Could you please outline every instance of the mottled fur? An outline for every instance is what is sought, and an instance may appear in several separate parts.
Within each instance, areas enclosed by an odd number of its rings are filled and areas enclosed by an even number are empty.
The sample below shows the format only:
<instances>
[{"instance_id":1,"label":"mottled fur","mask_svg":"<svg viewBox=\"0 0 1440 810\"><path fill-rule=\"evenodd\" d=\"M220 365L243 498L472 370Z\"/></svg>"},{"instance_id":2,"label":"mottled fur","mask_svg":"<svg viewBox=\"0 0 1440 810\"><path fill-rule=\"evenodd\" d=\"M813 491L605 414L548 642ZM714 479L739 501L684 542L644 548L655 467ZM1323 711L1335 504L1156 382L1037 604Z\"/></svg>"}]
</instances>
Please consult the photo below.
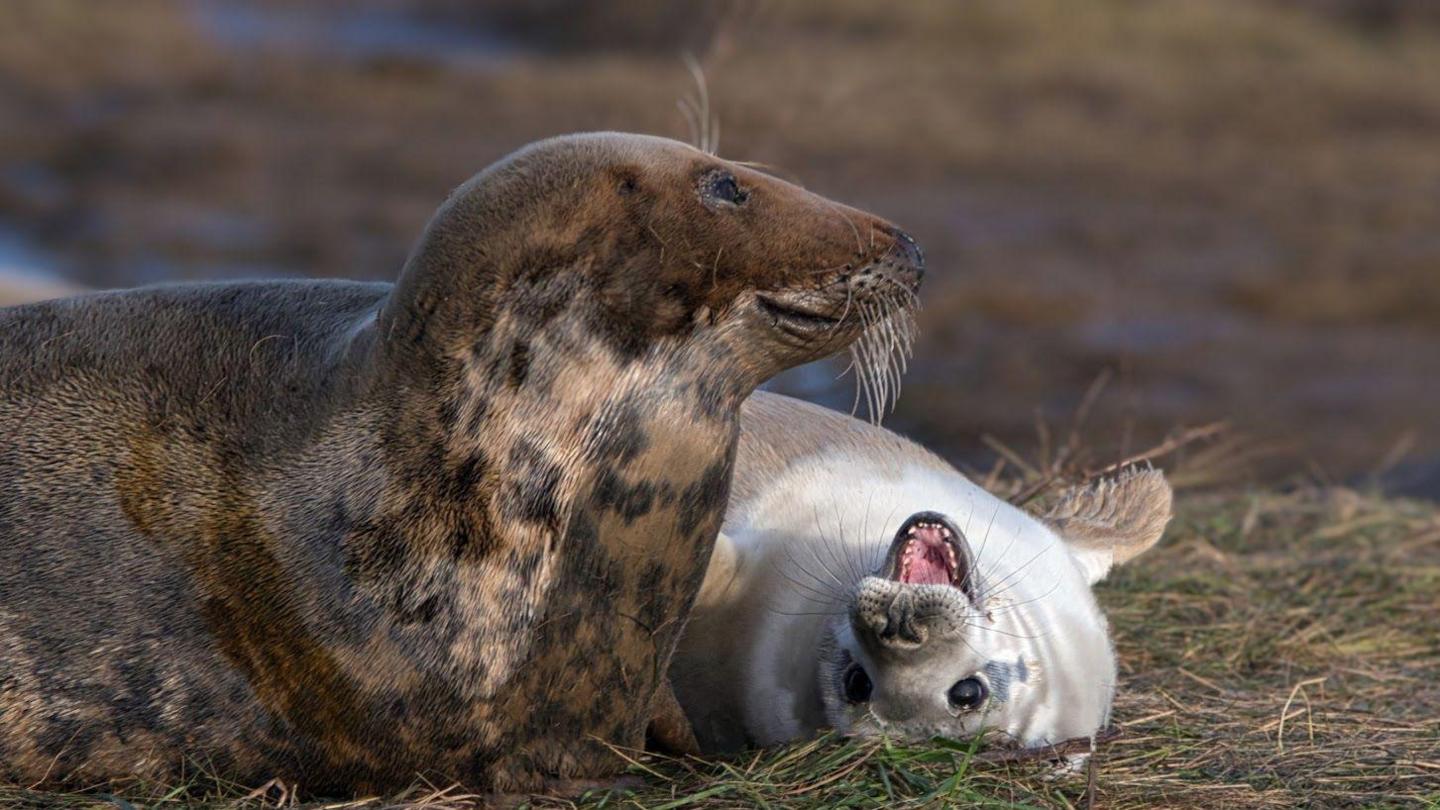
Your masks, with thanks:
<instances>
[{"instance_id":1,"label":"mottled fur","mask_svg":"<svg viewBox=\"0 0 1440 810\"><path fill-rule=\"evenodd\" d=\"M639 746L681 624L699 587L728 495L742 399L777 370L843 349L859 332L847 304L919 282L918 250L891 226L766 176L663 139L607 134L555 139L525 148L463 185L432 219L396 283L280 282L185 285L89 295L0 311L0 601L0 775L24 781L172 775L186 756L243 783L279 776L316 792L393 788L422 773L484 789L533 789L547 779L605 774L619 765L605 744ZM741 207L706 197L706 177L730 171L749 195ZM793 307L834 317L826 328L786 313Z\"/></svg>"}]
</instances>

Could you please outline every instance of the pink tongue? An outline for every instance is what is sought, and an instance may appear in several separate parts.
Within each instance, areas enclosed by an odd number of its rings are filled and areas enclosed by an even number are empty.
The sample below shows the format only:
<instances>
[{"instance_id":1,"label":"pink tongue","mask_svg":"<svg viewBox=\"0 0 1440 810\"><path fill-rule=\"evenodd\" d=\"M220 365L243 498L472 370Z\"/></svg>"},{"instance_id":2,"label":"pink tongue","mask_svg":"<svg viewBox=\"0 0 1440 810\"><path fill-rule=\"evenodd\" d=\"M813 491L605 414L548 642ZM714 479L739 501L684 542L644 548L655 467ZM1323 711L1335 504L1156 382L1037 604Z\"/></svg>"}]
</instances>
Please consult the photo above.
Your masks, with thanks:
<instances>
[{"instance_id":1,"label":"pink tongue","mask_svg":"<svg viewBox=\"0 0 1440 810\"><path fill-rule=\"evenodd\" d=\"M908 568L902 565L901 582L913 584L950 584L950 574L945 559L944 545L933 545L921 539L914 542L906 554Z\"/></svg>"}]
</instances>

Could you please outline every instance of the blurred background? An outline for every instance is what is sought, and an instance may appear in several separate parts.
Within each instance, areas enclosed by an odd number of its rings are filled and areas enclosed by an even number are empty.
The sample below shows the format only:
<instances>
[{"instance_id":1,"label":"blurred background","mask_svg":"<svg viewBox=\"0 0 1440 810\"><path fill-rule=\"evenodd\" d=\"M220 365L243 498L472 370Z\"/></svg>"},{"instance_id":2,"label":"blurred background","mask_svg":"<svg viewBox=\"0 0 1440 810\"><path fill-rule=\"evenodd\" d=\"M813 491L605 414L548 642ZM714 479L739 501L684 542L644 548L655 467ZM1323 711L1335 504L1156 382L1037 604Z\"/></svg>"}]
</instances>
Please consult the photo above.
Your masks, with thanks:
<instances>
[{"instance_id":1,"label":"blurred background","mask_svg":"<svg viewBox=\"0 0 1440 810\"><path fill-rule=\"evenodd\" d=\"M118 285L279 275L393 279L428 216L454 186L506 152L540 137L577 130L618 129L692 138L677 100L698 95L684 53L702 66L724 157L765 162L816 191L887 216L916 234L930 263L919 341L898 409L885 422L971 470L1044 461L1076 424L1097 459L1119 459L1197 426L1226 421L1230 438L1191 444L1184 451L1227 481L1379 483L1391 492L1440 498L1440 4L1425 0L982 0L888 3L859 0L693 2L566 0L194 0L6 0L0 7L0 267L46 284ZM854 385L834 360L789 373L773 387L847 410Z\"/></svg>"}]
</instances>

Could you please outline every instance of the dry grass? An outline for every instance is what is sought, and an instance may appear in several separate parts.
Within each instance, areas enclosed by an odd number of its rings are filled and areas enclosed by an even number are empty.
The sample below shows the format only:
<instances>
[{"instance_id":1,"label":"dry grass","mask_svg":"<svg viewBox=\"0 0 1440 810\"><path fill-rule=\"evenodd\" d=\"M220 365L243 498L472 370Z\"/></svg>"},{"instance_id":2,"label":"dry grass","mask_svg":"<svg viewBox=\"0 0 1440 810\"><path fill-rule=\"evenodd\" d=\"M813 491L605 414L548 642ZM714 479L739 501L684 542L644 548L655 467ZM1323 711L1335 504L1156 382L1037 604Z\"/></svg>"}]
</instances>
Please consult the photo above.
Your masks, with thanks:
<instances>
[{"instance_id":1,"label":"dry grass","mask_svg":"<svg viewBox=\"0 0 1440 810\"><path fill-rule=\"evenodd\" d=\"M1440 512L1431 504L1380 499L1342 489L1190 496L1180 501L1179 517L1160 547L1116 574L1101 589L1118 649L1123 674L1113 718L1122 736L1103 744L1094 762L1094 800L1102 807L1435 807L1440 801ZM754 752L731 759L677 761L638 755L633 772L644 780L640 787L574 802L537 800L536 807L738 808L761 807L1083 806L1088 802L1086 774L1057 778L1046 762L992 762L971 743L940 742L918 747L822 740L781 750ZM128 786L120 793L61 794L0 787L0 805L43 809L100 805L141 808L273 806L278 798L242 800L248 789L199 779L181 786ZM470 806L463 790L419 786L404 796L353 803L311 803L304 807Z\"/></svg>"}]
</instances>

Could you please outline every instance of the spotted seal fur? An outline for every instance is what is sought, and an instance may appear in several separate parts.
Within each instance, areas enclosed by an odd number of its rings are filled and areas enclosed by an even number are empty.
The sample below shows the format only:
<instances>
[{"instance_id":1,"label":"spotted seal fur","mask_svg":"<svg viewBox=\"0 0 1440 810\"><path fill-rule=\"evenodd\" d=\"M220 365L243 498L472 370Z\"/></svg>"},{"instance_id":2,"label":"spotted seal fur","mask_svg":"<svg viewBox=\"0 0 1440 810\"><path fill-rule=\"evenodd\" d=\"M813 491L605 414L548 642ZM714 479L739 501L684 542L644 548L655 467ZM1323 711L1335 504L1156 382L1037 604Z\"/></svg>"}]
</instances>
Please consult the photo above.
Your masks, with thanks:
<instances>
[{"instance_id":1,"label":"spotted seal fur","mask_svg":"<svg viewBox=\"0 0 1440 810\"><path fill-rule=\"evenodd\" d=\"M458 189L429 222L395 284L327 281L192 284L93 294L0 310L0 585L0 774L24 782L173 776L188 760L241 783L281 777L315 793L393 789L423 774L483 790L533 790L551 779L604 775L620 766L609 745L640 746L682 621L700 585L728 495L741 401L778 370L842 350L865 331L864 310L903 320L923 269L918 246L894 226L759 172L666 139L611 133L562 137L534 144L489 167Z\"/></svg>"}]
</instances>

